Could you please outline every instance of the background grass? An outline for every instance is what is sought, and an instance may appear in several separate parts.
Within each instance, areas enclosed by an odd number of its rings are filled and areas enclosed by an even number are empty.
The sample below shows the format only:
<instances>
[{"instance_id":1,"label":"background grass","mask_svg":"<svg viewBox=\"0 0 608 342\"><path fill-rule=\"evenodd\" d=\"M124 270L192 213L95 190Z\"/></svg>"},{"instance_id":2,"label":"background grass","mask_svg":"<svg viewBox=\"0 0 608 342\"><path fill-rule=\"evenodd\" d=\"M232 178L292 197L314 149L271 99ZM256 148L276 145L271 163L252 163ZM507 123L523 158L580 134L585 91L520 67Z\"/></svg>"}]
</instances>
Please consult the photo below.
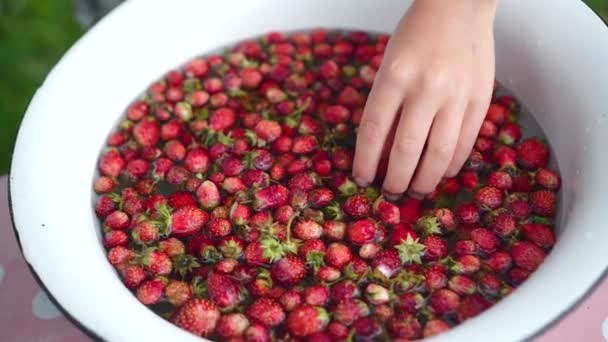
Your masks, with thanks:
<instances>
[{"instance_id":1,"label":"background grass","mask_svg":"<svg viewBox=\"0 0 608 342\"><path fill-rule=\"evenodd\" d=\"M10 161L10 155L20 119L31 97L50 69L84 31L76 22L74 16L73 0L0 0L0 174L7 174ZM587 0L585 1L608 20L608 0Z\"/></svg>"}]
</instances>

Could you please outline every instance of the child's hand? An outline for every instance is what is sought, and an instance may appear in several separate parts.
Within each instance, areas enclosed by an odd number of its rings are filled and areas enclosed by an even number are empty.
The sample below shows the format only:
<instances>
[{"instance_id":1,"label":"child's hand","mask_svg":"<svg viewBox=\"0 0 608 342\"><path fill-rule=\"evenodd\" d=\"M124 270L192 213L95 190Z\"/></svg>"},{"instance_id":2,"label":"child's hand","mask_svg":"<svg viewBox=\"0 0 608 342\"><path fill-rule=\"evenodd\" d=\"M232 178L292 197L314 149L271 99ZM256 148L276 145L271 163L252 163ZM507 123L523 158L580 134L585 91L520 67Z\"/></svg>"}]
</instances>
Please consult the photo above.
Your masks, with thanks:
<instances>
[{"instance_id":1,"label":"child's hand","mask_svg":"<svg viewBox=\"0 0 608 342\"><path fill-rule=\"evenodd\" d=\"M383 190L388 197L393 197L406 191L415 196L432 192L444 176L450 177L456 175L470 153L489 104L493 88L494 72L494 54L493 23L497 0L417 0L403 18L389 41L382 64L377 75L366 105L358 133L352 177L363 187L374 180L378 164L383 154L390 158L383 186Z\"/></svg>"}]
</instances>

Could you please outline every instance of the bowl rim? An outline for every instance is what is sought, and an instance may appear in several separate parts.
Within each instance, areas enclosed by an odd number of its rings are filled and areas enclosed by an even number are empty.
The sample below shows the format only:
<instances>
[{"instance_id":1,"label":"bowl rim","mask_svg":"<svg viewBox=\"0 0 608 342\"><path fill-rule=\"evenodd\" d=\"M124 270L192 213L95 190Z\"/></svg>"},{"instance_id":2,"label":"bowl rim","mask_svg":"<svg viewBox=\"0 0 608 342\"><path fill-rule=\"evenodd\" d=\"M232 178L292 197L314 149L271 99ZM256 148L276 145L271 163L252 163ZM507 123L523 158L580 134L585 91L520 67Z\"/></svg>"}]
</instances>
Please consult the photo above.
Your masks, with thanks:
<instances>
[{"instance_id":1,"label":"bowl rim","mask_svg":"<svg viewBox=\"0 0 608 342\"><path fill-rule=\"evenodd\" d=\"M29 270L40 287L47 295L50 301L55 305L62 315L89 338L96 341L105 341L95 330L95 328L88 326L70 313L56 298L41 279L36 269L29 261L24 253L22 243L17 226L15 222L15 214L13 204L13 194L11 189L16 143L23 127L22 123L27 114L31 104L30 102L26 108L22 117L19 123L17 133L13 141L13 146L11 152L9 170L7 182L8 207L12 229L16 239L19 251ZM568 306L546 323L527 336L524 340L529 341L539 337L554 327L591 295L597 288L604 279L608 278L608 263L599 277ZM128 1L124 1L119 4L80 36L63 54L56 64L51 68L45 77L45 80L52 72L56 65L78 45L88 34L88 33L96 28L98 24L105 21L124 6ZM604 18L594 9L582 0L582 4L600 20L608 31L608 18ZM43 81L40 86L34 93L29 101L34 101L36 93L44 84Z\"/></svg>"}]
</instances>

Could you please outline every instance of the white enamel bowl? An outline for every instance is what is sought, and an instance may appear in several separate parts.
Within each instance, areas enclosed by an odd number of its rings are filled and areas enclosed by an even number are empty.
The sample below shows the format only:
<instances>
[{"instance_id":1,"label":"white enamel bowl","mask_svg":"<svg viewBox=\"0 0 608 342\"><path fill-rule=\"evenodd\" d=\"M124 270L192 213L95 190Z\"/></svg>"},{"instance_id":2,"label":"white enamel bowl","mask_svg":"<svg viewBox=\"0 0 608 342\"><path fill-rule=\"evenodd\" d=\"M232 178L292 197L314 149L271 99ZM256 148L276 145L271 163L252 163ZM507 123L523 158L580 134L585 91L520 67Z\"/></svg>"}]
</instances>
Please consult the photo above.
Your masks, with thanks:
<instances>
[{"instance_id":1,"label":"white enamel bowl","mask_svg":"<svg viewBox=\"0 0 608 342\"><path fill-rule=\"evenodd\" d=\"M28 109L20 129L13 157L10 186L14 224L26 259L48 291L73 319L99 338L111 341L201 341L165 321L141 304L124 286L106 259L92 205L92 185L98 155L108 134L129 102L149 84L168 70L199 54L273 30L294 30L318 27L351 28L389 33L410 2L403 0L302 0L210 1L188 0L135 0L122 5L91 30L61 60L37 92ZM608 29L596 15L580 1L535 0L531 1L500 1L495 27L498 77L536 116L552 145L563 177L559 241L541 268L513 294L480 316L439 337L440 341L515 341L529 338L548 326L585 296L604 273L608 264L608 230L605 223L608 210L608 163L606 148L608 141Z\"/></svg>"}]
</instances>

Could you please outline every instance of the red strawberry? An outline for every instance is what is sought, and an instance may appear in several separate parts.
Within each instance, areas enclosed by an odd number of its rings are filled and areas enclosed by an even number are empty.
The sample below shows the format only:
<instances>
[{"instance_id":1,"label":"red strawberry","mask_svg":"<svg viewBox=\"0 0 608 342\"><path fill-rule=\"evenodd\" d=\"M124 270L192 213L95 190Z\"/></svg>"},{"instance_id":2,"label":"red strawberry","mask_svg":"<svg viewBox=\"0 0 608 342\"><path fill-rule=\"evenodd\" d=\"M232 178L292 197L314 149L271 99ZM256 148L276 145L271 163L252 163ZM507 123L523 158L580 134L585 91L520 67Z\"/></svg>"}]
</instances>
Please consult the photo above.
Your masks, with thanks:
<instances>
[{"instance_id":1,"label":"red strawberry","mask_svg":"<svg viewBox=\"0 0 608 342\"><path fill-rule=\"evenodd\" d=\"M98 197L95 207L95 211L97 216L102 219L107 217L110 214L116 209L116 204L109 196L105 195L103 196Z\"/></svg>"},{"instance_id":2,"label":"red strawberry","mask_svg":"<svg viewBox=\"0 0 608 342\"><path fill-rule=\"evenodd\" d=\"M448 287L458 295L463 295L472 294L476 292L476 284L474 280L466 276L462 275L455 275L450 279L448 283Z\"/></svg>"},{"instance_id":3,"label":"red strawberry","mask_svg":"<svg viewBox=\"0 0 608 342\"><path fill-rule=\"evenodd\" d=\"M336 306L333 311L333 319L338 322L348 326L352 325L356 320L362 317L368 316L370 314L370 310L367 304L361 300L355 299L348 299L339 302Z\"/></svg>"},{"instance_id":4,"label":"red strawberry","mask_svg":"<svg viewBox=\"0 0 608 342\"><path fill-rule=\"evenodd\" d=\"M539 215L551 217L555 214L556 206L556 198L555 193L547 190L540 190L530 194L529 198L530 206L533 212Z\"/></svg>"},{"instance_id":5,"label":"red strawberry","mask_svg":"<svg viewBox=\"0 0 608 342\"><path fill-rule=\"evenodd\" d=\"M341 269L352 260L352 255L351 251L349 247L343 244L339 243L331 243L327 248L325 255L325 261L328 265L333 266L339 269Z\"/></svg>"},{"instance_id":6,"label":"red strawberry","mask_svg":"<svg viewBox=\"0 0 608 342\"><path fill-rule=\"evenodd\" d=\"M173 319L173 321L177 326L190 332L196 335L205 337L211 335L215 330L218 321L220 317L220 312L214 304L207 300L203 299L192 299L180 307Z\"/></svg>"},{"instance_id":7,"label":"red strawberry","mask_svg":"<svg viewBox=\"0 0 608 342\"><path fill-rule=\"evenodd\" d=\"M302 172L295 175L290 179L288 183L290 189L295 190L300 190L306 192L312 190L315 186L316 181L314 177L310 174L305 172Z\"/></svg>"},{"instance_id":8,"label":"red strawberry","mask_svg":"<svg viewBox=\"0 0 608 342\"><path fill-rule=\"evenodd\" d=\"M392 248L381 251L373 261L372 265L375 271L377 271L386 277L389 278L397 272L401 266L401 261L400 256L397 250L393 248Z\"/></svg>"},{"instance_id":9,"label":"red strawberry","mask_svg":"<svg viewBox=\"0 0 608 342\"><path fill-rule=\"evenodd\" d=\"M392 225L394 224L398 224L401 220L399 207L394 204L387 201L381 196L374 202L373 211L378 216L383 223Z\"/></svg>"},{"instance_id":10,"label":"red strawberry","mask_svg":"<svg viewBox=\"0 0 608 342\"><path fill-rule=\"evenodd\" d=\"M349 240L354 244L361 245L368 242L372 241L375 237L377 232L376 223L368 219L363 219L354 222L349 226L348 231L348 236Z\"/></svg>"},{"instance_id":11,"label":"red strawberry","mask_svg":"<svg viewBox=\"0 0 608 342\"><path fill-rule=\"evenodd\" d=\"M119 230L113 230L104 234L104 246L107 248L111 248L117 246L126 246L129 242L129 238L127 234L123 231Z\"/></svg>"},{"instance_id":12,"label":"red strawberry","mask_svg":"<svg viewBox=\"0 0 608 342\"><path fill-rule=\"evenodd\" d=\"M257 137L261 139L266 141L271 142L275 140L280 136L282 132L280 124L278 122L270 120L261 120L256 124L255 129L255 133Z\"/></svg>"},{"instance_id":13,"label":"red strawberry","mask_svg":"<svg viewBox=\"0 0 608 342\"><path fill-rule=\"evenodd\" d=\"M424 256L424 260L437 260L442 258L447 255L447 245L445 241L438 236L434 235L430 235L421 242L426 248L426 252Z\"/></svg>"},{"instance_id":14,"label":"red strawberry","mask_svg":"<svg viewBox=\"0 0 608 342\"><path fill-rule=\"evenodd\" d=\"M330 189L326 188L319 188L312 190L309 194L309 203L311 207L316 208L322 208L328 206L332 202L334 198L334 194Z\"/></svg>"},{"instance_id":15,"label":"red strawberry","mask_svg":"<svg viewBox=\"0 0 608 342\"><path fill-rule=\"evenodd\" d=\"M475 294L473 295L464 297L461 301L460 307L458 308L457 317L460 322L463 322L468 319L476 316L490 307L491 303L481 296L479 295Z\"/></svg>"},{"instance_id":16,"label":"red strawberry","mask_svg":"<svg viewBox=\"0 0 608 342\"><path fill-rule=\"evenodd\" d=\"M487 181L489 186L496 188L500 190L509 190L512 186L512 179L510 175L506 172L502 171L496 171L492 173L491 173Z\"/></svg>"},{"instance_id":17,"label":"red strawberry","mask_svg":"<svg viewBox=\"0 0 608 342\"><path fill-rule=\"evenodd\" d=\"M232 127L235 123L236 118L235 114L233 110L229 108L219 108L212 113L209 119L209 124L210 128L216 131L224 131Z\"/></svg>"},{"instance_id":18,"label":"red strawberry","mask_svg":"<svg viewBox=\"0 0 608 342\"><path fill-rule=\"evenodd\" d=\"M529 138L522 141L517 147L517 155L519 163L523 166L530 169L539 168L543 168L547 166L549 159L549 150L546 144L545 144L536 138Z\"/></svg>"},{"instance_id":19,"label":"red strawberry","mask_svg":"<svg viewBox=\"0 0 608 342\"><path fill-rule=\"evenodd\" d=\"M515 267L509 271L507 275L509 282L514 286L518 286L522 284L529 276L531 272L525 269L519 267Z\"/></svg>"},{"instance_id":20,"label":"red strawberry","mask_svg":"<svg viewBox=\"0 0 608 342\"><path fill-rule=\"evenodd\" d=\"M293 233L298 239L305 240L317 239L321 237L323 230L322 226L316 222L312 220L301 220L296 223L293 229Z\"/></svg>"},{"instance_id":21,"label":"red strawberry","mask_svg":"<svg viewBox=\"0 0 608 342\"><path fill-rule=\"evenodd\" d=\"M168 284L165 289L165 295L168 302L177 307L179 307L192 298L192 289L190 285L184 281L170 280Z\"/></svg>"},{"instance_id":22,"label":"red strawberry","mask_svg":"<svg viewBox=\"0 0 608 342\"><path fill-rule=\"evenodd\" d=\"M232 308L241 302L243 299L237 284L233 280L226 276L218 273L212 272L207 276L207 282L208 298L217 305L222 308Z\"/></svg>"},{"instance_id":23,"label":"red strawberry","mask_svg":"<svg viewBox=\"0 0 608 342\"><path fill-rule=\"evenodd\" d=\"M487 267L492 271L496 273L501 273L507 270L511 267L512 261L510 254L502 252L496 252L488 257L486 261Z\"/></svg>"},{"instance_id":24,"label":"red strawberry","mask_svg":"<svg viewBox=\"0 0 608 342\"><path fill-rule=\"evenodd\" d=\"M511 255L515 264L520 267L529 271L534 271L543 261L546 255L546 253L543 249L532 243L523 241L525 242L518 242L513 245L511 249Z\"/></svg>"},{"instance_id":25,"label":"red strawberry","mask_svg":"<svg viewBox=\"0 0 608 342\"><path fill-rule=\"evenodd\" d=\"M283 205L287 204L288 197L289 193L288 189L280 185L274 185L261 189L259 189L254 192L253 208L257 211L261 211L261 210L277 208Z\"/></svg>"},{"instance_id":26,"label":"red strawberry","mask_svg":"<svg viewBox=\"0 0 608 342\"><path fill-rule=\"evenodd\" d=\"M521 232L529 241L533 242L539 246L543 248L548 248L552 247L555 243L556 239L555 234L549 226L541 224L529 223L531 224L523 224L521 228Z\"/></svg>"},{"instance_id":27,"label":"red strawberry","mask_svg":"<svg viewBox=\"0 0 608 342\"><path fill-rule=\"evenodd\" d=\"M135 265L129 265L125 267L125 269L120 271L126 286L131 289L137 288L147 277L143 267Z\"/></svg>"},{"instance_id":28,"label":"red strawberry","mask_svg":"<svg viewBox=\"0 0 608 342\"><path fill-rule=\"evenodd\" d=\"M151 250L145 253L142 259L142 262L146 267L149 271L156 275L166 275L170 274L173 268L172 262L168 255L164 253Z\"/></svg>"},{"instance_id":29,"label":"red strawberry","mask_svg":"<svg viewBox=\"0 0 608 342\"><path fill-rule=\"evenodd\" d=\"M193 195L189 192L176 192L172 194L167 198L169 204L172 208L177 209L184 207L191 206L197 206L197 202Z\"/></svg>"},{"instance_id":30,"label":"red strawberry","mask_svg":"<svg viewBox=\"0 0 608 342\"><path fill-rule=\"evenodd\" d=\"M127 163L125 161L118 150L112 149L103 154L100 158L99 167L101 173L106 176L111 177L118 177Z\"/></svg>"},{"instance_id":31,"label":"red strawberry","mask_svg":"<svg viewBox=\"0 0 608 342\"><path fill-rule=\"evenodd\" d=\"M263 325L259 324L252 324L246 329L244 334L245 338L245 341L258 342L270 342L271 338L269 332Z\"/></svg>"},{"instance_id":32,"label":"red strawberry","mask_svg":"<svg viewBox=\"0 0 608 342\"><path fill-rule=\"evenodd\" d=\"M231 314L224 315L220 318L217 324L216 329L218 335L224 338L234 338L241 337L249 326L249 321L246 316L240 313L229 313Z\"/></svg>"},{"instance_id":33,"label":"red strawberry","mask_svg":"<svg viewBox=\"0 0 608 342\"><path fill-rule=\"evenodd\" d=\"M417 318L413 315L409 314L405 314L400 317L398 316L393 318L387 323L390 334L398 340L414 340L419 339L422 335L422 327L420 323Z\"/></svg>"},{"instance_id":34,"label":"red strawberry","mask_svg":"<svg viewBox=\"0 0 608 342\"><path fill-rule=\"evenodd\" d=\"M143 119L137 123L133 129L133 136L138 143L143 146L151 146L156 145L160 138L160 128L157 121L152 119Z\"/></svg>"},{"instance_id":35,"label":"red strawberry","mask_svg":"<svg viewBox=\"0 0 608 342\"><path fill-rule=\"evenodd\" d=\"M446 270L444 266L440 264L432 264L424 270L425 282L427 289L438 289L443 288L447 286L448 278L446 274Z\"/></svg>"},{"instance_id":36,"label":"red strawberry","mask_svg":"<svg viewBox=\"0 0 608 342\"><path fill-rule=\"evenodd\" d=\"M204 211L193 206L186 207L183 207L175 211L171 216L171 232L173 235L182 236L192 235L198 232L206 224L209 219L209 215Z\"/></svg>"},{"instance_id":37,"label":"red strawberry","mask_svg":"<svg viewBox=\"0 0 608 342\"><path fill-rule=\"evenodd\" d=\"M133 241L140 244L150 243L158 240L159 236L159 226L156 222L150 221L142 221L136 225L132 232Z\"/></svg>"},{"instance_id":38,"label":"red strawberry","mask_svg":"<svg viewBox=\"0 0 608 342\"><path fill-rule=\"evenodd\" d=\"M211 209L215 207L219 204L220 198L219 191L215 183L214 183L206 179L199 187L196 192L198 200L203 208L207 209Z\"/></svg>"},{"instance_id":39,"label":"red strawberry","mask_svg":"<svg viewBox=\"0 0 608 342\"><path fill-rule=\"evenodd\" d=\"M246 187L241 178L235 177L228 177L223 180L222 185L222 189L223 189L230 194L235 194L241 191L247 190L246 189Z\"/></svg>"},{"instance_id":40,"label":"red strawberry","mask_svg":"<svg viewBox=\"0 0 608 342\"><path fill-rule=\"evenodd\" d=\"M189 150L184 159L184 164L189 171L193 173L205 173L208 169L210 164L210 160L208 155L205 150L199 147Z\"/></svg>"},{"instance_id":41,"label":"red strawberry","mask_svg":"<svg viewBox=\"0 0 608 342\"><path fill-rule=\"evenodd\" d=\"M423 329L423 337L426 338L438 335L451 329L450 325L445 321L440 319L432 319L434 320L427 321Z\"/></svg>"},{"instance_id":42,"label":"red strawberry","mask_svg":"<svg viewBox=\"0 0 608 342\"><path fill-rule=\"evenodd\" d=\"M299 291L293 290L288 290L283 294L279 300L279 301L283 307L286 311L291 311L295 309L296 307L300 306L302 299L301 294Z\"/></svg>"},{"instance_id":43,"label":"red strawberry","mask_svg":"<svg viewBox=\"0 0 608 342\"><path fill-rule=\"evenodd\" d=\"M116 182L110 177L104 176L100 176L96 181L94 187L95 192L98 193L107 193L111 191L116 186Z\"/></svg>"},{"instance_id":44,"label":"red strawberry","mask_svg":"<svg viewBox=\"0 0 608 342\"><path fill-rule=\"evenodd\" d=\"M461 222L467 224L474 224L479 222L480 218L479 212L477 208L474 204L470 203L464 203L459 205L456 209L456 215Z\"/></svg>"},{"instance_id":45,"label":"red strawberry","mask_svg":"<svg viewBox=\"0 0 608 342\"><path fill-rule=\"evenodd\" d=\"M501 168L510 168L515 167L516 163L517 156L517 152L513 149L507 146L499 146L494 150L493 157L494 162Z\"/></svg>"},{"instance_id":46,"label":"red strawberry","mask_svg":"<svg viewBox=\"0 0 608 342\"><path fill-rule=\"evenodd\" d=\"M494 137L497 133L497 127L493 122L488 120L484 120L480 128L479 135L480 136L490 138Z\"/></svg>"},{"instance_id":47,"label":"red strawberry","mask_svg":"<svg viewBox=\"0 0 608 342\"><path fill-rule=\"evenodd\" d=\"M283 309L280 304L271 299L265 298L261 298L252 303L247 312L247 314L252 321L262 324L268 327L273 327L277 326L282 323L285 319L285 313Z\"/></svg>"},{"instance_id":48,"label":"red strawberry","mask_svg":"<svg viewBox=\"0 0 608 342\"><path fill-rule=\"evenodd\" d=\"M107 216L104 221L104 225L110 228L110 229L119 230L127 228L129 225L130 220L128 215L122 211L116 210Z\"/></svg>"},{"instance_id":49,"label":"red strawberry","mask_svg":"<svg viewBox=\"0 0 608 342\"><path fill-rule=\"evenodd\" d=\"M479 285L479 289L481 293L487 296L496 296L499 292L502 285L501 280L496 276L492 274L484 274L478 279Z\"/></svg>"},{"instance_id":50,"label":"red strawberry","mask_svg":"<svg viewBox=\"0 0 608 342\"><path fill-rule=\"evenodd\" d=\"M501 237L505 237L513 233L517 229L515 219L510 213L506 212L499 212L496 216L492 217L491 221L490 226L495 233Z\"/></svg>"},{"instance_id":51,"label":"red strawberry","mask_svg":"<svg viewBox=\"0 0 608 342\"><path fill-rule=\"evenodd\" d=\"M492 232L487 229L482 228L478 228L471 231L471 239L478 244L478 245L483 252L488 254L494 252L497 248L499 244L498 238Z\"/></svg>"},{"instance_id":52,"label":"red strawberry","mask_svg":"<svg viewBox=\"0 0 608 342\"><path fill-rule=\"evenodd\" d=\"M228 177L237 176L244 170L245 166L242 161L238 158L234 157L226 157L222 162L222 170L225 176Z\"/></svg>"},{"instance_id":53,"label":"red strawberry","mask_svg":"<svg viewBox=\"0 0 608 342\"><path fill-rule=\"evenodd\" d=\"M306 288L304 294L304 300L306 304L322 306L326 305L329 300L329 291L327 287L323 285L313 285L313 286Z\"/></svg>"},{"instance_id":54,"label":"red strawberry","mask_svg":"<svg viewBox=\"0 0 608 342\"><path fill-rule=\"evenodd\" d=\"M540 185L546 189L554 191L558 190L560 186L560 177L558 173L548 169L544 169L542 168L537 171L535 175L535 179L536 183Z\"/></svg>"},{"instance_id":55,"label":"red strawberry","mask_svg":"<svg viewBox=\"0 0 608 342\"><path fill-rule=\"evenodd\" d=\"M298 257L289 255L283 258L277 262L272 265L271 269L271 273L272 279L280 284L287 286L292 286L298 283L303 279L306 274L306 266L303 260Z\"/></svg>"},{"instance_id":56,"label":"red strawberry","mask_svg":"<svg viewBox=\"0 0 608 342\"><path fill-rule=\"evenodd\" d=\"M136 295L139 301L146 305L152 305L158 303L160 300L165 288L165 284L159 279L154 279L143 282L136 291Z\"/></svg>"},{"instance_id":57,"label":"red strawberry","mask_svg":"<svg viewBox=\"0 0 608 342\"><path fill-rule=\"evenodd\" d=\"M496 124L501 124L507 119L509 112L509 110L502 105L500 104L494 103L489 106L486 116L486 120L488 120Z\"/></svg>"},{"instance_id":58,"label":"red strawberry","mask_svg":"<svg viewBox=\"0 0 608 342\"><path fill-rule=\"evenodd\" d=\"M412 241L419 239L417 235L411 228L411 226L403 224L399 224L394 226L393 226L391 234L389 238L390 244L392 246L398 245L405 241L410 237Z\"/></svg>"},{"instance_id":59,"label":"red strawberry","mask_svg":"<svg viewBox=\"0 0 608 342\"><path fill-rule=\"evenodd\" d=\"M287 326L291 334L296 337L305 337L324 330L329 322L329 314L321 307L309 305L304 305L297 308L290 313L287 322Z\"/></svg>"},{"instance_id":60,"label":"red strawberry","mask_svg":"<svg viewBox=\"0 0 608 342\"><path fill-rule=\"evenodd\" d=\"M207 227L207 231L211 237L217 238L226 236L230 234L232 227L230 221L224 218L216 218L209 221L209 223Z\"/></svg>"},{"instance_id":61,"label":"red strawberry","mask_svg":"<svg viewBox=\"0 0 608 342\"><path fill-rule=\"evenodd\" d=\"M316 148L317 142L315 136L311 135L305 135L296 137L293 141L292 152L299 154L306 154L312 152Z\"/></svg>"},{"instance_id":62,"label":"red strawberry","mask_svg":"<svg viewBox=\"0 0 608 342\"><path fill-rule=\"evenodd\" d=\"M346 230L346 223L339 221L325 221L323 224L323 231L324 236L331 240L343 240Z\"/></svg>"},{"instance_id":63,"label":"red strawberry","mask_svg":"<svg viewBox=\"0 0 608 342\"><path fill-rule=\"evenodd\" d=\"M432 293L428 300L428 304L433 312L439 315L455 313L458 308L460 304L460 297L454 292L448 289L439 289Z\"/></svg>"},{"instance_id":64,"label":"red strawberry","mask_svg":"<svg viewBox=\"0 0 608 342\"><path fill-rule=\"evenodd\" d=\"M481 266L481 262L478 257L471 255L464 255L457 258L454 263L450 268L451 271L457 274L471 274L475 273L479 270Z\"/></svg>"},{"instance_id":65,"label":"red strawberry","mask_svg":"<svg viewBox=\"0 0 608 342\"><path fill-rule=\"evenodd\" d=\"M134 251L122 246L117 246L112 248L108 252L108 259L112 265L116 265L123 264L131 260L136 256Z\"/></svg>"},{"instance_id":66,"label":"red strawberry","mask_svg":"<svg viewBox=\"0 0 608 342\"><path fill-rule=\"evenodd\" d=\"M342 206L345 213L353 217L361 217L368 216L371 210L371 206L367 198L363 195L356 195L346 199Z\"/></svg>"},{"instance_id":67,"label":"red strawberry","mask_svg":"<svg viewBox=\"0 0 608 342\"><path fill-rule=\"evenodd\" d=\"M498 136L498 140L505 145L512 145L519 141L522 135L521 130L518 124L512 123L507 123L502 126Z\"/></svg>"},{"instance_id":68,"label":"red strawberry","mask_svg":"<svg viewBox=\"0 0 608 342\"><path fill-rule=\"evenodd\" d=\"M328 107L322 112L320 116L322 120L329 124L334 125L347 122L350 116L350 111L345 107L341 105L334 105Z\"/></svg>"},{"instance_id":69,"label":"red strawberry","mask_svg":"<svg viewBox=\"0 0 608 342\"><path fill-rule=\"evenodd\" d=\"M490 210L498 208L502 203L503 198L502 193L499 189L489 186L479 189L475 195L475 202L478 207L483 210Z\"/></svg>"},{"instance_id":70,"label":"red strawberry","mask_svg":"<svg viewBox=\"0 0 608 342\"><path fill-rule=\"evenodd\" d=\"M454 245L454 254L458 256L464 255L475 254L477 253L478 246L477 245L474 241L470 240L458 240Z\"/></svg>"}]
</instances>

